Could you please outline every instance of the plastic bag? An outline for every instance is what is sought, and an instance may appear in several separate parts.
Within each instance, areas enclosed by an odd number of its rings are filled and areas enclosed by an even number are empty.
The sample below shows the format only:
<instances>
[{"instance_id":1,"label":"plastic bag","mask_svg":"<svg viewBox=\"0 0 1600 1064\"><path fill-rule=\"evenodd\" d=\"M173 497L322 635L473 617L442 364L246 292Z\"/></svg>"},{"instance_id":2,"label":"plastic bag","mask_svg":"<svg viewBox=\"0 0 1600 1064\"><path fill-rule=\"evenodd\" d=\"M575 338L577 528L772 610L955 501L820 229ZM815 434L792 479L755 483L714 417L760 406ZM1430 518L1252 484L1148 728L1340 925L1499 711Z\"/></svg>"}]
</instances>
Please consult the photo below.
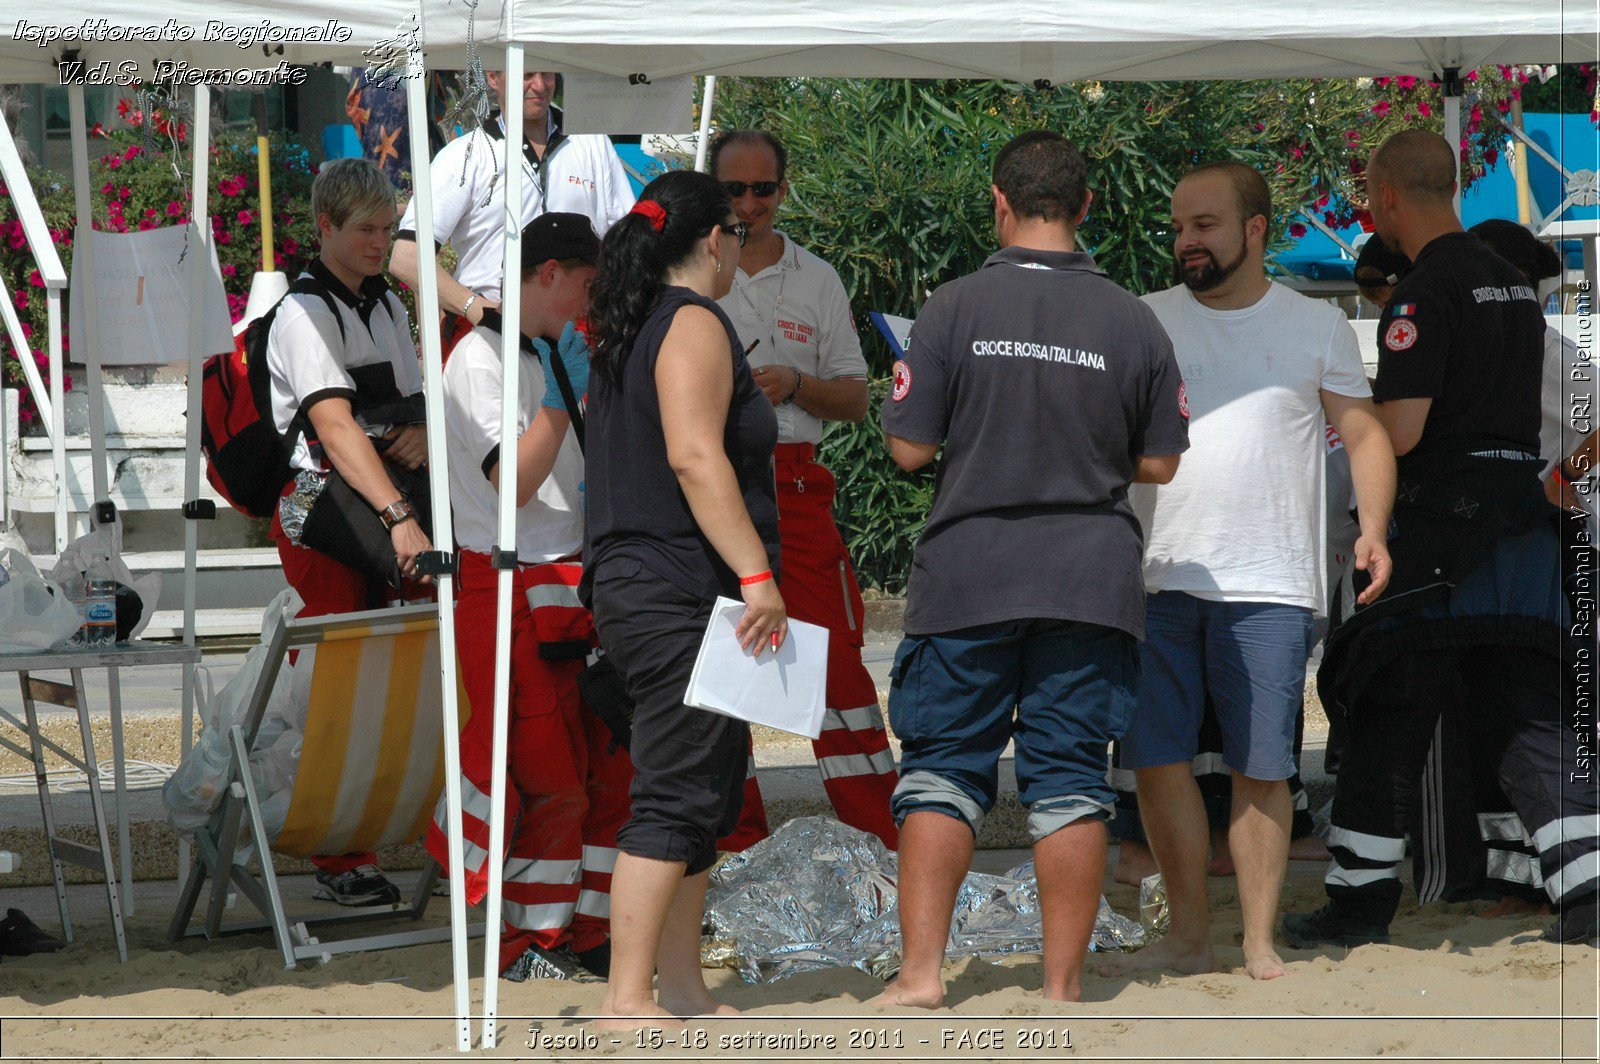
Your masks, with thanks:
<instances>
[{"instance_id":1,"label":"plastic bag","mask_svg":"<svg viewBox=\"0 0 1600 1064\"><path fill-rule=\"evenodd\" d=\"M0 653L30 652L47 650L63 645L77 634L82 620L63 588L41 576L25 553L8 548L0 551L0 567L6 578L0 582Z\"/></svg>"},{"instance_id":2,"label":"plastic bag","mask_svg":"<svg viewBox=\"0 0 1600 1064\"><path fill-rule=\"evenodd\" d=\"M250 650L243 664L226 686L202 707L203 732L182 763L161 789L170 824L180 835L191 836L195 829L206 822L220 804L229 780L230 729L236 724L244 724L250 693L255 689L266 664L268 646L280 627L304 605L293 589L287 589L275 597L264 613L262 642ZM274 689L274 696L295 686L286 662ZM276 735L282 735L285 729L277 725ZM276 717L287 717L282 711Z\"/></svg>"},{"instance_id":3,"label":"plastic bag","mask_svg":"<svg viewBox=\"0 0 1600 1064\"><path fill-rule=\"evenodd\" d=\"M121 558L122 539L120 521L99 527L73 541L60 553L50 577L62 587L70 587L72 582L80 582L96 556L108 557L111 577L118 583L132 590L140 598L140 616L124 637L119 630L118 641L137 638L153 617L162 582L161 573L150 573L136 579Z\"/></svg>"}]
</instances>

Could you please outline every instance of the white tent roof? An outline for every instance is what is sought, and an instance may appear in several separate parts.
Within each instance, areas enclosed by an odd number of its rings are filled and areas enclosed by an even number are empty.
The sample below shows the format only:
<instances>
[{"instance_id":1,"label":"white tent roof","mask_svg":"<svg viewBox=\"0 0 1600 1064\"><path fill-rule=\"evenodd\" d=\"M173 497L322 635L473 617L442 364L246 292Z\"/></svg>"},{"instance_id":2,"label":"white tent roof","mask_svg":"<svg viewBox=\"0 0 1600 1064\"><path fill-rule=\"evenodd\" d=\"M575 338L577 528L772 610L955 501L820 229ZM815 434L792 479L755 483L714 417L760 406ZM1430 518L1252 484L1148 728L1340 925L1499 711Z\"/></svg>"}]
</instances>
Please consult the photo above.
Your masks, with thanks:
<instances>
[{"instance_id":1,"label":"white tent roof","mask_svg":"<svg viewBox=\"0 0 1600 1064\"><path fill-rule=\"evenodd\" d=\"M1429 74L1454 65L1464 70L1486 63L1519 64L1592 61L1600 57L1600 14L1589 0L1346 0L1315 5L1299 0L1014 0L998 3L915 0L790 0L730 6L725 0L675 0L667 5L630 0L507 0L502 38L525 43L528 68L665 75L689 72L743 75L1002 78L1017 80L1167 80Z\"/></svg>"},{"instance_id":2,"label":"white tent roof","mask_svg":"<svg viewBox=\"0 0 1600 1064\"><path fill-rule=\"evenodd\" d=\"M417 0L364 0L351 4L319 0L167 0L60 0L32 10L19 1L0 23L0 82L59 82L56 62L72 49L90 65L109 59L114 74L122 61L137 61L141 76L149 78L156 58L184 61L199 69L236 69L325 62L351 66L369 66L366 50L402 39L419 7ZM422 0L427 61L436 70L465 67L468 10L461 0ZM478 31L497 28L502 20L500 0L479 0ZM335 30L335 40L285 40L284 35L303 36L306 30ZM41 43L36 33L41 28L47 35L64 29L76 37ZM270 38L239 47L246 31L259 37L264 26ZM130 40L129 31L158 34L157 40ZM188 40L173 39L179 29L189 34Z\"/></svg>"}]
</instances>

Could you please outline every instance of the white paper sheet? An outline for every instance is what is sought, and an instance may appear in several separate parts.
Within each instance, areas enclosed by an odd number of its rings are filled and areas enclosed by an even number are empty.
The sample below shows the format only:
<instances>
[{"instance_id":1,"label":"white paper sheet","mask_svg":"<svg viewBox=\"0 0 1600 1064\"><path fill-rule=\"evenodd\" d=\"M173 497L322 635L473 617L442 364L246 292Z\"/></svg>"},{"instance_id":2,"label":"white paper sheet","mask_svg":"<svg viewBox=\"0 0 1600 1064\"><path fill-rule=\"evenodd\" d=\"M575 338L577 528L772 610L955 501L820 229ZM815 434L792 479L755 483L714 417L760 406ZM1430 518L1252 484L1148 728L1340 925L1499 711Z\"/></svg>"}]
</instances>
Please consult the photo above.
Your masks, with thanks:
<instances>
[{"instance_id":1,"label":"white paper sheet","mask_svg":"<svg viewBox=\"0 0 1600 1064\"><path fill-rule=\"evenodd\" d=\"M787 638L777 653L765 647L758 658L740 647L735 630L746 608L744 602L718 597L696 661L685 698L687 705L812 738L819 737L825 705L828 641L827 628L790 619Z\"/></svg>"}]
</instances>

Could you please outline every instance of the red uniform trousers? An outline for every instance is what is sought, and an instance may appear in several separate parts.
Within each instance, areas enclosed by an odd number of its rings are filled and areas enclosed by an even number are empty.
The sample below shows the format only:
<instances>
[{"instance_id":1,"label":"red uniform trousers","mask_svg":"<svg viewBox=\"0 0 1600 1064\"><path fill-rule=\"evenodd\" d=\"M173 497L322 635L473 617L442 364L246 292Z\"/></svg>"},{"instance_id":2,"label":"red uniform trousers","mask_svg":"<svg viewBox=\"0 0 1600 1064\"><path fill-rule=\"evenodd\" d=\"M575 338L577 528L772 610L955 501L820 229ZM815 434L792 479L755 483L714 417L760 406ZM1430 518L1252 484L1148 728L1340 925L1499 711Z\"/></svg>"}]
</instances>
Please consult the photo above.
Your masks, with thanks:
<instances>
[{"instance_id":1,"label":"red uniform trousers","mask_svg":"<svg viewBox=\"0 0 1600 1064\"><path fill-rule=\"evenodd\" d=\"M296 616L302 618L356 612L383 607L385 595L383 586L376 587L364 574L315 550L292 543L283 533L277 515L273 515L271 531L288 584L300 595L304 605ZM376 853L367 852L341 855L318 855L310 858L311 863L320 870L336 876L362 865L376 863Z\"/></svg>"},{"instance_id":2,"label":"red uniform trousers","mask_svg":"<svg viewBox=\"0 0 1600 1064\"><path fill-rule=\"evenodd\" d=\"M776 472L781 550L781 591L789 617L826 627L830 631L825 715L820 736L812 744L826 791L841 822L877 836L889 849L897 849L898 835L889 806L898 777L874 683L861 658L864 607L856 577L831 513L837 487L832 472L815 460L815 447L809 444L784 444L776 449ZM719 849L740 852L769 833L752 754L740 822L731 834L718 842Z\"/></svg>"},{"instance_id":3,"label":"red uniform trousers","mask_svg":"<svg viewBox=\"0 0 1600 1064\"><path fill-rule=\"evenodd\" d=\"M566 943L579 952L602 944L609 934L610 877L616 860L615 835L628 816L632 769L625 750L610 751L610 730L581 704L576 679L584 660L548 661L539 658L539 642L590 641L593 624L575 594L582 568L574 562L519 567L513 574L510 721L507 763L510 787L503 788L507 844L503 868L501 970L517 959L531 944L549 948ZM471 712L460 738L467 901L476 905L487 892L492 749L497 574L485 554L461 550L456 610L458 661ZM426 841L430 853L447 865L447 807L442 796ZM530 610L529 589L537 602Z\"/></svg>"}]
</instances>

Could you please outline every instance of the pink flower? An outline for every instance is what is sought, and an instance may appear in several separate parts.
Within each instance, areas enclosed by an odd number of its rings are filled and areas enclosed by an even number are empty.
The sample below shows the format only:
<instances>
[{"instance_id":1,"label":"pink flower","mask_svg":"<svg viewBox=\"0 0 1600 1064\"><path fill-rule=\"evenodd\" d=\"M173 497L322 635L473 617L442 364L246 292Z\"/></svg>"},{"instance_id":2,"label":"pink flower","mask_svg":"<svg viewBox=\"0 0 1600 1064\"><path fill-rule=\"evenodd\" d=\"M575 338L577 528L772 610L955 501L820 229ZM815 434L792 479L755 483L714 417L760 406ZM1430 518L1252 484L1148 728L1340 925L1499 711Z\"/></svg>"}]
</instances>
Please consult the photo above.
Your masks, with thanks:
<instances>
[{"instance_id":1,"label":"pink flower","mask_svg":"<svg viewBox=\"0 0 1600 1064\"><path fill-rule=\"evenodd\" d=\"M28 306L28 298L26 293L19 290L13 294L13 303L18 311L25 311Z\"/></svg>"},{"instance_id":2,"label":"pink flower","mask_svg":"<svg viewBox=\"0 0 1600 1064\"><path fill-rule=\"evenodd\" d=\"M1290 148L1290 154L1291 158L1297 160L1303 157L1304 153L1303 149L1298 146Z\"/></svg>"},{"instance_id":3,"label":"pink flower","mask_svg":"<svg viewBox=\"0 0 1600 1064\"><path fill-rule=\"evenodd\" d=\"M151 207L152 208L146 208L144 212L144 217L150 219L156 218L158 213L155 208Z\"/></svg>"},{"instance_id":4,"label":"pink flower","mask_svg":"<svg viewBox=\"0 0 1600 1064\"><path fill-rule=\"evenodd\" d=\"M281 248L284 253L291 256L297 254L299 250L299 245L293 238L284 238L281 242Z\"/></svg>"},{"instance_id":5,"label":"pink flower","mask_svg":"<svg viewBox=\"0 0 1600 1064\"><path fill-rule=\"evenodd\" d=\"M246 210L242 210L237 213L237 221L241 224L248 225L254 221L254 217L253 212Z\"/></svg>"},{"instance_id":6,"label":"pink flower","mask_svg":"<svg viewBox=\"0 0 1600 1064\"><path fill-rule=\"evenodd\" d=\"M170 217L180 217L183 213L183 204L177 201L170 201L166 209L166 214Z\"/></svg>"},{"instance_id":7,"label":"pink flower","mask_svg":"<svg viewBox=\"0 0 1600 1064\"><path fill-rule=\"evenodd\" d=\"M123 154L122 158L126 160L130 160L143 153L143 149L139 144L134 144L129 146Z\"/></svg>"},{"instance_id":8,"label":"pink flower","mask_svg":"<svg viewBox=\"0 0 1600 1064\"><path fill-rule=\"evenodd\" d=\"M225 231L223 231L216 234L215 238L217 243L224 245L231 243L231 235Z\"/></svg>"},{"instance_id":9,"label":"pink flower","mask_svg":"<svg viewBox=\"0 0 1600 1064\"><path fill-rule=\"evenodd\" d=\"M1294 223L1289 226L1289 232L1291 236L1297 239L1305 236L1307 231L1305 226L1300 223Z\"/></svg>"},{"instance_id":10,"label":"pink flower","mask_svg":"<svg viewBox=\"0 0 1600 1064\"><path fill-rule=\"evenodd\" d=\"M1348 144L1353 145L1360 143L1360 134L1356 131L1348 131L1345 135Z\"/></svg>"},{"instance_id":11,"label":"pink flower","mask_svg":"<svg viewBox=\"0 0 1600 1064\"><path fill-rule=\"evenodd\" d=\"M124 159L114 155L106 158L105 161L107 168L114 170L119 169Z\"/></svg>"},{"instance_id":12,"label":"pink flower","mask_svg":"<svg viewBox=\"0 0 1600 1064\"><path fill-rule=\"evenodd\" d=\"M1421 117L1426 118L1431 116L1431 105L1426 101L1420 101L1417 105L1417 114Z\"/></svg>"},{"instance_id":13,"label":"pink flower","mask_svg":"<svg viewBox=\"0 0 1600 1064\"><path fill-rule=\"evenodd\" d=\"M28 279L30 286L44 288L45 283L39 270L35 269L30 274Z\"/></svg>"},{"instance_id":14,"label":"pink flower","mask_svg":"<svg viewBox=\"0 0 1600 1064\"><path fill-rule=\"evenodd\" d=\"M286 261L285 255L281 252L274 252L274 265L282 267Z\"/></svg>"},{"instance_id":15,"label":"pink flower","mask_svg":"<svg viewBox=\"0 0 1600 1064\"><path fill-rule=\"evenodd\" d=\"M1391 103L1387 100L1380 100L1371 108L1371 112L1380 117L1387 116L1391 109Z\"/></svg>"},{"instance_id":16,"label":"pink flower","mask_svg":"<svg viewBox=\"0 0 1600 1064\"><path fill-rule=\"evenodd\" d=\"M233 264L229 263L221 265L221 274L226 277L234 277L237 272L237 267Z\"/></svg>"},{"instance_id":17,"label":"pink flower","mask_svg":"<svg viewBox=\"0 0 1600 1064\"><path fill-rule=\"evenodd\" d=\"M1479 78L1479 74L1477 70L1471 70L1465 76L1465 80L1469 82L1476 82Z\"/></svg>"},{"instance_id":18,"label":"pink flower","mask_svg":"<svg viewBox=\"0 0 1600 1064\"><path fill-rule=\"evenodd\" d=\"M1492 167L1497 163L1499 156L1499 151L1492 147L1486 149L1483 154L1483 158L1488 165Z\"/></svg>"},{"instance_id":19,"label":"pink flower","mask_svg":"<svg viewBox=\"0 0 1600 1064\"><path fill-rule=\"evenodd\" d=\"M1417 77L1407 76L1401 76L1395 79L1395 82L1400 89L1408 91L1415 87L1418 81Z\"/></svg>"},{"instance_id":20,"label":"pink flower","mask_svg":"<svg viewBox=\"0 0 1600 1064\"><path fill-rule=\"evenodd\" d=\"M9 238L9 246L13 249L19 249L25 246L26 242L25 238L20 235L14 235Z\"/></svg>"},{"instance_id":21,"label":"pink flower","mask_svg":"<svg viewBox=\"0 0 1600 1064\"><path fill-rule=\"evenodd\" d=\"M139 221L139 229L142 231L152 229L156 227L156 223L148 218Z\"/></svg>"},{"instance_id":22,"label":"pink flower","mask_svg":"<svg viewBox=\"0 0 1600 1064\"><path fill-rule=\"evenodd\" d=\"M1330 195L1325 193L1316 201L1315 206L1319 208L1326 207L1330 201Z\"/></svg>"},{"instance_id":23,"label":"pink flower","mask_svg":"<svg viewBox=\"0 0 1600 1064\"><path fill-rule=\"evenodd\" d=\"M119 199L125 200L131 197L131 189L127 186L122 186L118 192Z\"/></svg>"},{"instance_id":24,"label":"pink flower","mask_svg":"<svg viewBox=\"0 0 1600 1064\"><path fill-rule=\"evenodd\" d=\"M102 186L100 190L103 195L110 196L114 190L114 186L112 182L108 182Z\"/></svg>"},{"instance_id":25,"label":"pink flower","mask_svg":"<svg viewBox=\"0 0 1600 1064\"><path fill-rule=\"evenodd\" d=\"M33 331L32 325L24 321L22 324L22 334L25 339L31 338Z\"/></svg>"}]
</instances>

